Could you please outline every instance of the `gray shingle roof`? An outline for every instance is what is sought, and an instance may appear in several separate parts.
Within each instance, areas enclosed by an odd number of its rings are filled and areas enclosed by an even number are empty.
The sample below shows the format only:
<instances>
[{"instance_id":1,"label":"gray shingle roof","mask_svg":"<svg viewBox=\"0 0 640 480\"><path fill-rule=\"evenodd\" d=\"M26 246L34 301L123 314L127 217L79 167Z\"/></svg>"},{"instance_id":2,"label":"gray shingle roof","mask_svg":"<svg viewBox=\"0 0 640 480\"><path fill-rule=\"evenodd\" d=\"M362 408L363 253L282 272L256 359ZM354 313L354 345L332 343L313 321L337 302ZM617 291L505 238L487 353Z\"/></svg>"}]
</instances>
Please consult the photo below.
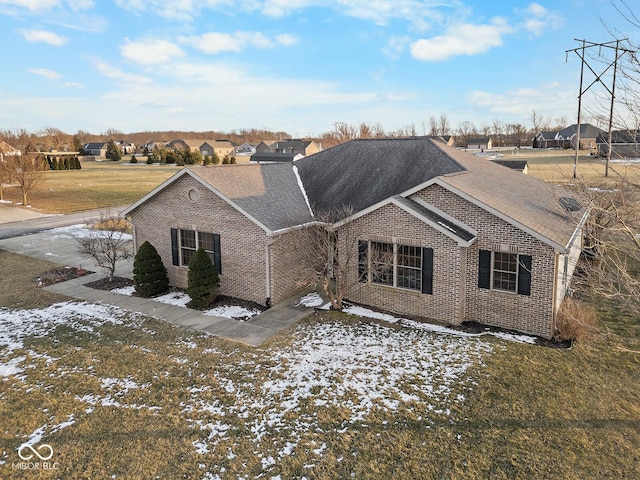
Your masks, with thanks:
<instances>
[{"instance_id":1,"label":"gray shingle roof","mask_svg":"<svg viewBox=\"0 0 640 480\"><path fill-rule=\"evenodd\" d=\"M553 242L558 251L568 244L579 221L585 213L586 201L581 202L581 209L575 212L568 212L559 201L560 197L575 197L576 194L564 187L552 185L542 180L476 157L442 145L442 147L466 169L461 174L442 177L438 181L461 192L467 197L495 212L512 223L518 224L525 229Z\"/></svg>"},{"instance_id":2,"label":"gray shingle roof","mask_svg":"<svg viewBox=\"0 0 640 480\"><path fill-rule=\"evenodd\" d=\"M259 152L252 155L250 159L251 162L277 162L292 163L299 154L295 153L264 152Z\"/></svg>"},{"instance_id":3,"label":"gray shingle roof","mask_svg":"<svg viewBox=\"0 0 640 480\"><path fill-rule=\"evenodd\" d=\"M295 163L314 212L331 212L342 206L350 206L357 212L409 189L437 176L462 171L463 167L426 137L399 139L377 139L353 140L299 160Z\"/></svg>"},{"instance_id":4,"label":"gray shingle roof","mask_svg":"<svg viewBox=\"0 0 640 480\"><path fill-rule=\"evenodd\" d=\"M584 124L580 123L580 134L581 138L597 138L599 134L604 133L604 131L590 124ZM573 124L563 129L558 132L563 138L568 139L577 132L577 124Z\"/></svg>"},{"instance_id":5,"label":"gray shingle roof","mask_svg":"<svg viewBox=\"0 0 640 480\"><path fill-rule=\"evenodd\" d=\"M275 231L312 220L311 216L293 170L291 164L242 164L210 167L197 166L188 168L232 202L271 231Z\"/></svg>"}]
</instances>

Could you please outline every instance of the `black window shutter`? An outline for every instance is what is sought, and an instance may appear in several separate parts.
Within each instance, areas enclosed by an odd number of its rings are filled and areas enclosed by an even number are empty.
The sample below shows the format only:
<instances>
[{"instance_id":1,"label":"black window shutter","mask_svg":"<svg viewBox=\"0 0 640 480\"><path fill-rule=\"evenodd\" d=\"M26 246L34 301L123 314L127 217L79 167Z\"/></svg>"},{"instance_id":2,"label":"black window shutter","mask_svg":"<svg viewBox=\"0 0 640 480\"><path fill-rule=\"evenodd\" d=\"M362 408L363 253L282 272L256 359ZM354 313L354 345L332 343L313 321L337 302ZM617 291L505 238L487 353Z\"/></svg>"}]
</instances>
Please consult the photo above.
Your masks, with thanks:
<instances>
[{"instance_id":1,"label":"black window shutter","mask_svg":"<svg viewBox=\"0 0 640 480\"><path fill-rule=\"evenodd\" d=\"M423 248L422 251L422 290L421 290L423 294L433 294L433 248Z\"/></svg>"},{"instance_id":2,"label":"black window shutter","mask_svg":"<svg viewBox=\"0 0 640 480\"><path fill-rule=\"evenodd\" d=\"M485 250L480 250L479 253L478 278L478 288L485 289L490 289L491 273L491 251Z\"/></svg>"},{"instance_id":3,"label":"black window shutter","mask_svg":"<svg viewBox=\"0 0 640 480\"><path fill-rule=\"evenodd\" d=\"M214 246L214 265L218 274L221 274L221 262L220 239L220 235L218 234L213 234Z\"/></svg>"},{"instance_id":4,"label":"black window shutter","mask_svg":"<svg viewBox=\"0 0 640 480\"><path fill-rule=\"evenodd\" d=\"M532 257L528 255L519 255L518 260L518 289L517 293L523 295L530 296L531 284L531 277L532 261Z\"/></svg>"},{"instance_id":5,"label":"black window shutter","mask_svg":"<svg viewBox=\"0 0 640 480\"><path fill-rule=\"evenodd\" d=\"M171 239L172 257L172 261L173 265L179 265L179 254L178 233L178 229L174 228L171 228Z\"/></svg>"},{"instance_id":6,"label":"black window shutter","mask_svg":"<svg viewBox=\"0 0 640 480\"><path fill-rule=\"evenodd\" d=\"M364 240L358 240L358 281L367 283L368 279L368 241Z\"/></svg>"}]
</instances>

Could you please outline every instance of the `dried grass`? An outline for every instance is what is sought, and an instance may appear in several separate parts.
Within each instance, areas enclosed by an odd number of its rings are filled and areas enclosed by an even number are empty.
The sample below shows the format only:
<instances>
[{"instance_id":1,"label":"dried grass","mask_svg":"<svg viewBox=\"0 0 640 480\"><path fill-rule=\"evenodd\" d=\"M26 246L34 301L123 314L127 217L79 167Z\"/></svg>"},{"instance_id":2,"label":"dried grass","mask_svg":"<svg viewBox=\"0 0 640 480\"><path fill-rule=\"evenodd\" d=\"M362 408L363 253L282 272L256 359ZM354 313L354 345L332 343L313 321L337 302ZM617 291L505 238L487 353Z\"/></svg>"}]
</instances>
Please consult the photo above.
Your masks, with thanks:
<instances>
[{"instance_id":1,"label":"dried grass","mask_svg":"<svg viewBox=\"0 0 640 480\"><path fill-rule=\"evenodd\" d=\"M580 344L588 341L597 331L597 313L593 306L572 298L567 298L564 301L557 315L556 322L556 330L555 339L562 341L572 341Z\"/></svg>"}]
</instances>

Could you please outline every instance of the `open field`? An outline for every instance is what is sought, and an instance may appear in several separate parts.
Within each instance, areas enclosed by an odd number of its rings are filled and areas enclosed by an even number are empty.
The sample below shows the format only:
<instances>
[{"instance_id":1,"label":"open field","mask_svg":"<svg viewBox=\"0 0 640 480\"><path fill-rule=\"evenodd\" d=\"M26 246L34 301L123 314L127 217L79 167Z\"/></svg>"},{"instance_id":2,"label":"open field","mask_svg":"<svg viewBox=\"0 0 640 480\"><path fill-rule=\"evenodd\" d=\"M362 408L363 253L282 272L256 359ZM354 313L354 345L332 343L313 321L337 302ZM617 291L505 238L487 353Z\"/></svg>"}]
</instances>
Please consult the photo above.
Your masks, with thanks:
<instances>
[{"instance_id":1,"label":"open field","mask_svg":"<svg viewBox=\"0 0 640 480\"><path fill-rule=\"evenodd\" d=\"M126 205L133 203L157 186L181 168L173 165L150 166L143 163L132 165L124 160L119 162L82 162L82 170L56 171L46 172L46 181L29 195L29 202L35 210L45 213L65 213ZM527 160L529 164L529 174L554 183L572 183L574 155L563 150L515 150L501 152L506 160ZM581 154L579 161L578 172L580 179L590 184L604 186L616 183L621 176L635 183L640 183L640 163L629 165L616 163L612 164L609 178L604 177L604 160ZM17 187L4 187L4 198L15 203L21 202L21 195Z\"/></svg>"},{"instance_id":2,"label":"open field","mask_svg":"<svg viewBox=\"0 0 640 480\"><path fill-rule=\"evenodd\" d=\"M117 162L103 161L105 162L82 162L82 170L54 171L46 171L46 179L44 183L28 195L29 203L37 210L44 213L65 213L125 205L133 203L157 186L181 168L174 165L163 165L129 164L125 161ZM16 203L23 201L18 187L4 187L4 198Z\"/></svg>"},{"instance_id":3,"label":"open field","mask_svg":"<svg viewBox=\"0 0 640 480\"><path fill-rule=\"evenodd\" d=\"M513 151L505 151L503 159L508 160L527 160L529 169L528 174L554 183L571 183L575 181L573 177L573 169L575 154L564 150L522 150L517 152ZM640 162L632 163L623 163L614 160L610 164L609 177L605 177L605 159L595 157L581 153L578 159L577 174L579 179L591 185L610 185L616 183L622 178L635 183L640 183Z\"/></svg>"},{"instance_id":4,"label":"open field","mask_svg":"<svg viewBox=\"0 0 640 480\"><path fill-rule=\"evenodd\" d=\"M370 479L567 478L640 478L640 320L600 302L600 331L591 343L561 350L510 342L490 336L474 337L438 334L409 326L371 324L337 313L315 314L260 348L251 348L110 308L44 297L30 280L51 266L47 263L0 251L0 262L12 279L3 276L0 291L0 311L0 405L0 478L189 478L218 479L259 478ZM19 468L18 447L26 441L51 445L55 469L28 472Z\"/></svg>"}]
</instances>

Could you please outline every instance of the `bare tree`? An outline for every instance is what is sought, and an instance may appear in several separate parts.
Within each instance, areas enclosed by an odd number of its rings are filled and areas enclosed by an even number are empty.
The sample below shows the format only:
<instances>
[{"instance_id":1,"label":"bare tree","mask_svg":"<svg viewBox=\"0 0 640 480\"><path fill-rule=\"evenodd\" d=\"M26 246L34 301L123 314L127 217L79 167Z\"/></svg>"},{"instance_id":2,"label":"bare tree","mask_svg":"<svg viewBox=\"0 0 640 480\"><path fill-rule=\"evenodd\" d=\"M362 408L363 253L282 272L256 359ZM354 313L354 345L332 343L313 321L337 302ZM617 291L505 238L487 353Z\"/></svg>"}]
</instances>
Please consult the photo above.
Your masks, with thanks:
<instances>
[{"instance_id":1,"label":"bare tree","mask_svg":"<svg viewBox=\"0 0 640 480\"><path fill-rule=\"evenodd\" d=\"M118 261L128 259L133 256L131 235L129 233L130 228L128 222L106 211L102 213L99 222L92 227L86 237L82 237L78 239L79 252L90 255L96 261L97 265L104 269L108 274L108 281L113 282L116 266Z\"/></svg>"},{"instance_id":2,"label":"bare tree","mask_svg":"<svg viewBox=\"0 0 640 480\"><path fill-rule=\"evenodd\" d=\"M578 186L585 197L591 201L591 209L585 241L585 250L588 260L583 263L584 274L580 277L582 286L595 295L616 300L619 304L640 314L640 210L638 206L640 199L640 185L632 183L620 175L618 182L605 188L590 186L585 183Z\"/></svg>"},{"instance_id":3,"label":"bare tree","mask_svg":"<svg viewBox=\"0 0 640 480\"><path fill-rule=\"evenodd\" d=\"M444 113L440 115L438 122L438 135L443 136L445 136L450 135L451 131L451 127L448 120L447 116Z\"/></svg>"},{"instance_id":4,"label":"bare tree","mask_svg":"<svg viewBox=\"0 0 640 480\"><path fill-rule=\"evenodd\" d=\"M353 208L345 206L328 213L319 214L315 215L315 221L287 234L285 241L299 252L301 266L302 282L308 286L321 288L334 310L342 310L345 297L353 283L360 279L352 273L358 270L359 251L358 247L359 243L364 237L364 233L357 228L353 222L345 221L353 215ZM374 269L387 270L392 263L392 257L382 253L371 262Z\"/></svg>"}]
</instances>

